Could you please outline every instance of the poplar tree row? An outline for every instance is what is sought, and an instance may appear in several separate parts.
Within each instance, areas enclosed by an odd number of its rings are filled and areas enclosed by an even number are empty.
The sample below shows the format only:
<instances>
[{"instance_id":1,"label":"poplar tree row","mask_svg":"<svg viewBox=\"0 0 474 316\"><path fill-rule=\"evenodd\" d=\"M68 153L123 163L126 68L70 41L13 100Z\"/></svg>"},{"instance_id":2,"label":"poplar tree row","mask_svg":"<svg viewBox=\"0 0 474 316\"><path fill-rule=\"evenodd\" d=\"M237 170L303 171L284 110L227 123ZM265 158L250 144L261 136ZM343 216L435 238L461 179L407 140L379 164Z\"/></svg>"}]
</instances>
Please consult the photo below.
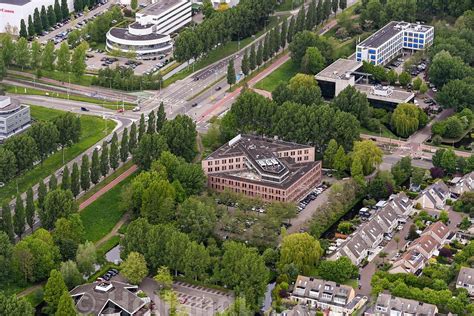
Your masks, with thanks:
<instances>
[{"instance_id":1,"label":"poplar tree row","mask_svg":"<svg viewBox=\"0 0 474 316\"><path fill-rule=\"evenodd\" d=\"M24 38L31 37L41 34L44 31L55 25L59 22L66 20L69 16L69 9L67 4L67 0L61 0L61 4L59 4L59 0L55 0L54 6L52 5L48 6L47 8L43 5L41 9L35 8L33 15L33 18L30 14L28 17L27 25L25 20L21 18L20 26L20 30L19 35Z\"/></svg>"}]
</instances>

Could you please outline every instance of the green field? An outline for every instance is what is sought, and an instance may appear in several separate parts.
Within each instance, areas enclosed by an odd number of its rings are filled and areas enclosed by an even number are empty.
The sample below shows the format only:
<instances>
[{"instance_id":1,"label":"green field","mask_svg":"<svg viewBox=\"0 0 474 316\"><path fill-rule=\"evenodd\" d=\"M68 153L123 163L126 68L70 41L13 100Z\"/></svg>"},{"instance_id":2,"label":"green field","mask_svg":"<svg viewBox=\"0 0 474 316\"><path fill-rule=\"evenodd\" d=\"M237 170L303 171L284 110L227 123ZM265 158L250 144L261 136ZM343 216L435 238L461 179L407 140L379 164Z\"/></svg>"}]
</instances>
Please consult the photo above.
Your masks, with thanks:
<instances>
[{"instance_id":1,"label":"green field","mask_svg":"<svg viewBox=\"0 0 474 316\"><path fill-rule=\"evenodd\" d=\"M282 12L283 11L289 11L295 9L299 7L303 1L304 0L283 0L283 2L279 5L277 6L276 11Z\"/></svg>"},{"instance_id":2,"label":"green field","mask_svg":"<svg viewBox=\"0 0 474 316\"><path fill-rule=\"evenodd\" d=\"M124 215L125 211L121 206L121 195L125 186L130 182L133 177L133 175L124 180L99 198L80 212L80 216L84 226L86 239L93 242L96 242L108 234L121 218Z\"/></svg>"},{"instance_id":3,"label":"green field","mask_svg":"<svg viewBox=\"0 0 474 316\"><path fill-rule=\"evenodd\" d=\"M270 74L255 85L255 88L265 90L271 92L282 82L288 82L294 75L298 73L299 67L290 59L284 63Z\"/></svg>"},{"instance_id":4,"label":"green field","mask_svg":"<svg viewBox=\"0 0 474 316\"><path fill-rule=\"evenodd\" d=\"M382 125L382 128L380 132L373 132L363 127L362 126L359 130L361 134L365 134L369 135L386 137L389 138L398 139L399 137L397 136L390 130L384 125Z\"/></svg>"},{"instance_id":5,"label":"green field","mask_svg":"<svg viewBox=\"0 0 474 316\"><path fill-rule=\"evenodd\" d=\"M0 201L14 197L17 193L17 184L18 186L18 192L24 192L30 187L51 174L63 165L63 158L62 151L59 151L46 158L42 165L38 165L24 174L13 179L0 190ZM87 115L80 115L82 130L79 142L64 150L64 161L68 162L79 155L99 141L111 132L115 128L116 122L107 119L107 129L105 130L106 121L99 117ZM38 106L30 105L31 117L37 120L50 121L65 112L57 110L50 109Z\"/></svg>"},{"instance_id":6,"label":"green field","mask_svg":"<svg viewBox=\"0 0 474 316\"><path fill-rule=\"evenodd\" d=\"M238 41L232 41L225 44L221 46L216 49L209 52L206 57L199 60L195 63L194 68L195 72L208 66L233 54L238 51L239 47L242 48L250 44L254 39L259 37L264 34L266 30L264 29L259 32L253 37L249 37L244 39L240 41L240 47ZM193 68L191 64L189 67L175 74L169 78L165 80L163 85L165 87L177 81L185 78L193 73ZM277 25L281 21L286 18L290 15L282 15L278 17L270 16L269 22L266 28L268 30L272 28Z\"/></svg>"},{"instance_id":7,"label":"green field","mask_svg":"<svg viewBox=\"0 0 474 316\"><path fill-rule=\"evenodd\" d=\"M6 89L4 90L9 93L19 94L34 95L45 96L53 98L65 99L83 102L96 104L109 109L115 110L119 107L122 107L121 102L104 101L94 98L85 96L71 95L68 96L66 93L50 92L42 90L32 88L16 86L8 85L4 85ZM128 102L124 102L124 108L127 110L131 110L136 106L133 104Z\"/></svg>"}]
</instances>

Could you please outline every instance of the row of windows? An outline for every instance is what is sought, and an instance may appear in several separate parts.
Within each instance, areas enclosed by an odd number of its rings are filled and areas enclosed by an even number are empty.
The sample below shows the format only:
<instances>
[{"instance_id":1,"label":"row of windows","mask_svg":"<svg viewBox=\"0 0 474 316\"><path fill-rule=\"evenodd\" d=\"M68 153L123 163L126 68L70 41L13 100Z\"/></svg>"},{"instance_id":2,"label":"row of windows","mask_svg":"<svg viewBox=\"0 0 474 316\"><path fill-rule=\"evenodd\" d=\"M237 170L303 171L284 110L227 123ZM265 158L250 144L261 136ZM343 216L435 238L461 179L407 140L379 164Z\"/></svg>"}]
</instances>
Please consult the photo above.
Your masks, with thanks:
<instances>
[{"instance_id":1,"label":"row of windows","mask_svg":"<svg viewBox=\"0 0 474 316\"><path fill-rule=\"evenodd\" d=\"M221 171L234 170L234 166L232 165L228 166L223 166L221 167L217 166L214 168L210 167L208 168L208 172L217 172ZM236 169L240 169L241 164L237 164L235 167Z\"/></svg>"},{"instance_id":2,"label":"row of windows","mask_svg":"<svg viewBox=\"0 0 474 316\"><path fill-rule=\"evenodd\" d=\"M423 38L426 36L422 33L416 33L408 32L404 32L404 36L416 37Z\"/></svg>"},{"instance_id":3,"label":"row of windows","mask_svg":"<svg viewBox=\"0 0 474 316\"><path fill-rule=\"evenodd\" d=\"M411 38L404 37L404 42L408 42L406 41L411 42L420 43L424 43L424 40L423 39Z\"/></svg>"},{"instance_id":4,"label":"row of windows","mask_svg":"<svg viewBox=\"0 0 474 316\"><path fill-rule=\"evenodd\" d=\"M259 196L267 200L281 201L285 201L285 198L278 195L266 194L265 193L261 194L254 191L236 188L237 189L232 189L233 191L237 193L241 193L245 195L253 197L255 196ZM228 189L228 187L224 185L212 184L211 183L211 188L217 190L222 190Z\"/></svg>"},{"instance_id":5,"label":"row of windows","mask_svg":"<svg viewBox=\"0 0 474 316\"><path fill-rule=\"evenodd\" d=\"M234 163L234 159L233 158L229 158L227 162L227 159L223 159L221 164ZM220 160L216 160L212 161L213 160L209 161L208 162L208 166L212 166L214 162L215 165L219 165L220 164ZM240 162L241 158L235 158L235 162Z\"/></svg>"},{"instance_id":6,"label":"row of windows","mask_svg":"<svg viewBox=\"0 0 474 316\"><path fill-rule=\"evenodd\" d=\"M262 192L281 195L281 194L285 195L285 191L284 190L269 188L257 185L244 183L244 182L222 179L217 177L217 178L211 178L211 182L214 179L215 179L216 184L217 183L227 184L231 186L241 187L247 189L254 190L258 192Z\"/></svg>"},{"instance_id":7,"label":"row of windows","mask_svg":"<svg viewBox=\"0 0 474 316\"><path fill-rule=\"evenodd\" d=\"M405 46L411 48L424 48L424 45L423 44L405 43Z\"/></svg>"}]
</instances>

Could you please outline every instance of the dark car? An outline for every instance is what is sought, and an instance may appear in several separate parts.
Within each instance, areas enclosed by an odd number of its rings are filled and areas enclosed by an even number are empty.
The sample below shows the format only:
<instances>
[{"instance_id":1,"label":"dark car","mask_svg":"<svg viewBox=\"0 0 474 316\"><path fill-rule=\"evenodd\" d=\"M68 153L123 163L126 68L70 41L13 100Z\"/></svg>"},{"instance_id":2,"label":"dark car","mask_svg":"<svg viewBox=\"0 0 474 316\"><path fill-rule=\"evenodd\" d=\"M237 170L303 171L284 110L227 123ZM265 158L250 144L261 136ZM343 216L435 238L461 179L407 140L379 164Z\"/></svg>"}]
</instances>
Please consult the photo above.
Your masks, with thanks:
<instances>
[{"instance_id":1,"label":"dark car","mask_svg":"<svg viewBox=\"0 0 474 316\"><path fill-rule=\"evenodd\" d=\"M85 111L88 112L89 110L89 109L85 107L81 107L81 111Z\"/></svg>"},{"instance_id":2,"label":"dark car","mask_svg":"<svg viewBox=\"0 0 474 316\"><path fill-rule=\"evenodd\" d=\"M196 107L198 104L199 103L194 103L193 102L192 107Z\"/></svg>"},{"instance_id":3,"label":"dark car","mask_svg":"<svg viewBox=\"0 0 474 316\"><path fill-rule=\"evenodd\" d=\"M109 281L111 279L112 275L111 276L108 272L107 274L105 274L102 278L107 281Z\"/></svg>"},{"instance_id":4,"label":"dark car","mask_svg":"<svg viewBox=\"0 0 474 316\"><path fill-rule=\"evenodd\" d=\"M216 89L214 90L219 91L223 88L219 86L217 87L216 88Z\"/></svg>"}]
</instances>

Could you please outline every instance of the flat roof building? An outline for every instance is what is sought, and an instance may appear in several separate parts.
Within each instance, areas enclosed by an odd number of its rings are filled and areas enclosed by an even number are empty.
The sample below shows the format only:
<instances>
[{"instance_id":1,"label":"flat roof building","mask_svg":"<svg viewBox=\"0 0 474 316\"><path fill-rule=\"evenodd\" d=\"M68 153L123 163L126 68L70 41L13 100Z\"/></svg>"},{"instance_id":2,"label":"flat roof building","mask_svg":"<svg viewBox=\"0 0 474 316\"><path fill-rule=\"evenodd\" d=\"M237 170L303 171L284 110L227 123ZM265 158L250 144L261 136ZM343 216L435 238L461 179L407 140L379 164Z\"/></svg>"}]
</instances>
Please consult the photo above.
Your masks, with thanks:
<instances>
[{"instance_id":1,"label":"flat roof building","mask_svg":"<svg viewBox=\"0 0 474 316\"><path fill-rule=\"evenodd\" d=\"M19 101L10 97L4 96L0 96L0 142L4 141L8 138L16 134L20 133L26 129L30 126L31 119L30 112L30 107L26 105L22 105Z\"/></svg>"},{"instance_id":2,"label":"flat roof building","mask_svg":"<svg viewBox=\"0 0 474 316\"><path fill-rule=\"evenodd\" d=\"M208 187L213 190L221 192L225 190L243 194L250 197L259 197L265 201L280 201L284 202L300 200L308 191L321 182L322 174L320 161L315 161L315 147L280 140L250 135L239 135L218 149L202 161L202 167L208 178Z\"/></svg>"},{"instance_id":3,"label":"flat roof building","mask_svg":"<svg viewBox=\"0 0 474 316\"><path fill-rule=\"evenodd\" d=\"M415 96L413 92L408 92L404 90L389 86L361 84L359 80L368 75L362 72L363 62L357 60L340 58L314 76L321 90L323 97L330 99L335 97L348 86L354 86L357 90L366 94L369 102L374 106L379 107L394 107L400 103L405 103L413 101Z\"/></svg>"},{"instance_id":4,"label":"flat roof building","mask_svg":"<svg viewBox=\"0 0 474 316\"><path fill-rule=\"evenodd\" d=\"M433 43L434 35L434 27L415 23L402 22L392 21L360 43L356 47L356 60L369 62L375 65L385 65L400 53L403 49L416 50L424 50Z\"/></svg>"},{"instance_id":5,"label":"flat roof building","mask_svg":"<svg viewBox=\"0 0 474 316\"><path fill-rule=\"evenodd\" d=\"M128 28L113 28L107 33L106 48L108 51L115 49L125 52L130 52L135 53L140 57L152 56L170 52L174 46L170 35L191 22L191 2L187 0L158 0L158 2L149 5L136 14L136 21L128 26Z\"/></svg>"},{"instance_id":6,"label":"flat roof building","mask_svg":"<svg viewBox=\"0 0 474 316\"><path fill-rule=\"evenodd\" d=\"M146 301L137 296L138 286L111 280L110 282L97 282L80 285L71 290L70 293L75 303L76 310L82 315L122 315L147 316L151 314L149 309L146 305Z\"/></svg>"},{"instance_id":7,"label":"flat roof building","mask_svg":"<svg viewBox=\"0 0 474 316\"><path fill-rule=\"evenodd\" d=\"M23 19L27 25L28 21L28 17L29 15L33 16L36 7L40 11L43 4L46 8L50 5L54 6L55 0L0 0L0 33L8 33L18 35L19 33L21 20ZM69 10L73 11L73 0L67 0Z\"/></svg>"},{"instance_id":8,"label":"flat roof building","mask_svg":"<svg viewBox=\"0 0 474 316\"><path fill-rule=\"evenodd\" d=\"M471 296L474 295L474 270L473 268L465 267L461 267L456 282L456 288L462 288L466 289Z\"/></svg>"}]
</instances>

